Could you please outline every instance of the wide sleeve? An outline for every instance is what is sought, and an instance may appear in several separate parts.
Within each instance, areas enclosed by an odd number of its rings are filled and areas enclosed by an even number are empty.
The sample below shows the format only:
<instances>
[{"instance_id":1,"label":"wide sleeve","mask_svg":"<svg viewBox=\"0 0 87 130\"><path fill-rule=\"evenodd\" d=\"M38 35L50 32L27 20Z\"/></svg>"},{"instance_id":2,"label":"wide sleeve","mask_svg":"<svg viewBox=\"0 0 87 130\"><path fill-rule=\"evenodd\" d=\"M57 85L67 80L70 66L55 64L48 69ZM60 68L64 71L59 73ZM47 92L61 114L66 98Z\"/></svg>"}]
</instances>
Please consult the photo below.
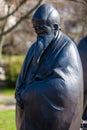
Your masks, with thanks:
<instances>
[{"instance_id":1,"label":"wide sleeve","mask_svg":"<svg viewBox=\"0 0 87 130\"><path fill-rule=\"evenodd\" d=\"M21 69L20 73L17 80L16 85L15 93L16 103L21 107L23 107L23 105L20 95L22 91L24 88L24 81L26 77L27 70L33 56L34 44L33 44L28 51L25 57L24 62Z\"/></svg>"},{"instance_id":2,"label":"wide sleeve","mask_svg":"<svg viewBox=\"0 0 87 130\"><path fill-rule=\"evenodd\" d=\"M24 60L20 73L17 80L16 87L16 92L20 90L22 86L23 82L25 78L28 66L32 58L34 49L34 43L29 49L27 52L25 57Z\"/></svg>"}]
</instances>

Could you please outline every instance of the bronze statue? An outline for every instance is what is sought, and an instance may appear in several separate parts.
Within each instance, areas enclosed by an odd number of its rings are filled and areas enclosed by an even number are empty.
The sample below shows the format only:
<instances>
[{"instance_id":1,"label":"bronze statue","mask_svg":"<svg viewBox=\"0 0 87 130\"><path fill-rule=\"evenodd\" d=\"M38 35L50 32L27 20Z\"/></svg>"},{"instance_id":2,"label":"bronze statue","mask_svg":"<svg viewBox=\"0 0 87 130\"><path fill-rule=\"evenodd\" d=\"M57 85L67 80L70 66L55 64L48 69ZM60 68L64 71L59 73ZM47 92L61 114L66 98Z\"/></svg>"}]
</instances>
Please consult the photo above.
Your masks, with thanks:
<instances>
[{"instance_id":1,"label":"bronze statue","mask_svg":"<svg viewBox=\"0 0 87 130\"><path fill-rule=\"evenodd\" d=\"M82 61L83 69L84 85L84 104L83 115L82 119L85 120L87 120L87 36L83 38L79 41L78 48L78 50ZM85 127L86 127L87 130L87 123L82 125Z\"/></svg>"},{"instance_id":2,"label":"bronze statue","mask_svg":"<svg viewBox=\"0 0 87 130\"><path fill-rule=\"evenodd\" d=\"M45 3L44 3L36 10L32 18L32 20L33 26L37 35L37 39L36 41L29 50L26 55L22 69L18 78L16 89L16 116L17 130L79 130L82 115L83 107L83 74L82 67L79 55L76 46L70 38L63 33L60 29L60 17L58 12L51 4Z\"/></svg>"}]
</instances>

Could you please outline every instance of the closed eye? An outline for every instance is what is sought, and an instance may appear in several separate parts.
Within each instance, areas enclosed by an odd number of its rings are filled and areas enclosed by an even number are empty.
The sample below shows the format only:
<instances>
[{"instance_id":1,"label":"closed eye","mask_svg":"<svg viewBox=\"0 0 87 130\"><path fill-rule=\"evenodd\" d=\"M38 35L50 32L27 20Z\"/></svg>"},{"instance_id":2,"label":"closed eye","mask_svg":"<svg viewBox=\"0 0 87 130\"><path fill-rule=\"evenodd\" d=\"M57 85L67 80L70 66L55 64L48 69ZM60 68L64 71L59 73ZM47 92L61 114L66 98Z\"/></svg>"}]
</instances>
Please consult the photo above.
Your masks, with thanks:
<instances>
[{"instance_id":1,"label":"closed eye","mask_svg":"<svg viewBox=\"0 0 87 130\"><path fill-rule=\"evenodd\" d=\"M37 34L48 34L47 29L45 27L41 26L34 26L34 28Z\"/></svg>"}]
</instances>

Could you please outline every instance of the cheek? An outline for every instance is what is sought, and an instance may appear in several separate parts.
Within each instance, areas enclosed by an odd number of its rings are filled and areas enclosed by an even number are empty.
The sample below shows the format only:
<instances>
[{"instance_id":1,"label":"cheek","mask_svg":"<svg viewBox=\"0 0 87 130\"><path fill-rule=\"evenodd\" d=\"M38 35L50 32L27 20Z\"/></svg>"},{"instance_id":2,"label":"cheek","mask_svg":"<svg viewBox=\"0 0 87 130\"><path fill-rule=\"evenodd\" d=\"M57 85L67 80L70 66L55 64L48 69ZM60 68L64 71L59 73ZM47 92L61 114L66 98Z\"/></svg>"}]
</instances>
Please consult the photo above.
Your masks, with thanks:
<instances>
[{"instance_id":1,"label":"cheek","mask_svg":"<svg viewBox=\"0 0 87 130\"><path fill-rule=\"evenodd\" d=\"M49 27L46 31L49 36L51 33L51 29Z\"/></svg>"}]
</instances>

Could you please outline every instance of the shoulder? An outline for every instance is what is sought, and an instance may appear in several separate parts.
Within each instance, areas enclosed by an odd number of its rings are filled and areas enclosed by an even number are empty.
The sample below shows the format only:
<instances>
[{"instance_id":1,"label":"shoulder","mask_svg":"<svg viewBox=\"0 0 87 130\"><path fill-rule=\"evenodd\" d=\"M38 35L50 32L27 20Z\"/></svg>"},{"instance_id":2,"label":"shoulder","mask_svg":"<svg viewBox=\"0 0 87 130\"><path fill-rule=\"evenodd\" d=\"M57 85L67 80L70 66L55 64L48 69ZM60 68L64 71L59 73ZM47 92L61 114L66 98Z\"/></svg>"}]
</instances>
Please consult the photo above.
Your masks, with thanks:
<instances>
[{"instance_id":1,"label":"shoulder","mask_svg":"<svg viewBox=\"0 0 87 130\"><path fill-rule=\"evenodd\" d=\"M72 68L71 69L73 72L74 70L78 72L80 68L81 70L82 66L79 54L77 48L76 44L67 36L64 34L63 35L64 39L63 40L64 44L66 42L65 46L63 48L60 53L58 57L58 64L61 66L63 66L61 67L67 70L68 68Z\"/></svg>"},{"instance_id":2,"label":"shoulder","mask_svg":"<svg viewBox=\"0 0 87 130\"><path fill-rule=\"evenodd\" d=\"M76 44L75 43L72 39L62 32L61 33L61 34L59 42L63 43L62 44L63 47L64 45L63 50L63 51L67 53L68 51L72 53L76 53L74 52L78 53Z\"/></svg>"},{"instance_id":3,"label":"shoulder","mask_svg":"<svg viewBox=\"0 0 87 130\"><path fill-rule=\"evenodd\" d=\"M64 64L68 64L67 63L78 66L79 63L79 66L81 62L78 50L76 44L75 45L74 41L72 41L69 37L62 33L63 41L62 39L63 45L65 42L65 44L62 49L59 55L59 59L61 63L64 62Z\"/></svg>"}]
</instances>

